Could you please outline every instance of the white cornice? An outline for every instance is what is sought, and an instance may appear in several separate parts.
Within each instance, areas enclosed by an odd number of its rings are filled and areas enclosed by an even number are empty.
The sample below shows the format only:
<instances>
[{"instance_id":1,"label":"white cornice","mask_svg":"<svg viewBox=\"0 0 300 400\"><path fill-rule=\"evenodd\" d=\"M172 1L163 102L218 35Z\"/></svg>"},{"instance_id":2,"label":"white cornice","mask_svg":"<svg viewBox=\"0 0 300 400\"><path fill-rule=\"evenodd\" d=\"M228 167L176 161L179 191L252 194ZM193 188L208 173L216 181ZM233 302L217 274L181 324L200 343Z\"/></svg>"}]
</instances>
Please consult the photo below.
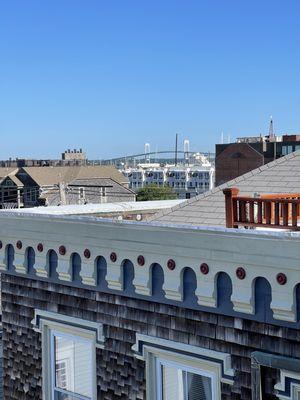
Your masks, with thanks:
<instances>
[{"instance_id":1,"label":"white cornice","mask_svg":"<svg viewBox=\"0 0 300 400\"><path fill-rule=\"evenodd\" d=\"M227 272L232 282L232 299L234 311L246 314L253 314L255 309L255 299L254 287L256 278L262 277L268 280L272 289L272 307L275 319L294 323L296 316L295 288L300 281L300 235L283 232L270 232L266 233L247 230L234 230L204 227L176 226L149 223L119 222L88 217L34 216L11 213L0 213L0 239L3 245L0 251L0 270L6 270L5 247L11 243L15 248L15 264L19 273L26 274L26 248L30 246L36 250L37 244L41 242L45 248L41 254L36 251L36 266L39 277L48 278L47 251L53 249L57 252L60 245L65 245L68 254L58 257L58 275L65 281L71 281L70 256L75 252L81 256L82 262L81 276L84 284L92 286L96 284L95 276L95 261L99 255L104 257L108 264L106 279L109 289L123 291L122 260L130 260L135 270L133 283L137 294L151 297L151 265L160 264L164 274L164 289L166 299L182 302L183 298L183 271L187 266L194 271L197 281L196 295L200 306L217 307L216 279L220 272ZM277 273L284 273L287 278L286 284L280 285L277 280ZM238 279L236 272L238 267L243 267L246 273L245 279ZM206 263L209 267L209 272L206 276L200 272L200 263ZM168 259L173 259L177 265L174 270L167 269ZM141 267L137 263L138 255L143 255L146 263ZM117 252L117 260L114 264L109 260L111 252ZM87 247L91 253L90 259L84 258L83 253ZM16 243L20 239L24 245L21 250L16 250Z\"/></svg>"}]
</instances>

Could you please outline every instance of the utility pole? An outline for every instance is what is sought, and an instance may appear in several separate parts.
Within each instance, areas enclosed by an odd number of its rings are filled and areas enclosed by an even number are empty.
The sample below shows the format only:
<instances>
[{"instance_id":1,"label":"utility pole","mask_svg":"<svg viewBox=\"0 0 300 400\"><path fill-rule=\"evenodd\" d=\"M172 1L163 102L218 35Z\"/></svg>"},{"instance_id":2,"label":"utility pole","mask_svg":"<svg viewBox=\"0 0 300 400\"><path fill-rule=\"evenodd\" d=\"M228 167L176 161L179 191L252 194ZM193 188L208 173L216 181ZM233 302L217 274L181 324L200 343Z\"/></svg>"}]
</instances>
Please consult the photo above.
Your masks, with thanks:
<instances>
[{"instance_id":1,"label":"utility pole","mask_svg":"<svg viewBox=\"0 0 300 400\"><path fill-rule=\"evenodd\" d=\"M178 156L177 158L178 152L178 133L176 133L175 148L175 166L177 166L178 160Z\"/></svg>"},{"instance_id":2,"label":"utility pole","mask_svg":"<svg viewBox=\"0 0 300 400\"><path fill-rule=\"evenodd\" d=\"M269 130L269 138L274 138L275 136L274 132L273 119L271 115L270 119Z\"/></svg>"}]
</instances>

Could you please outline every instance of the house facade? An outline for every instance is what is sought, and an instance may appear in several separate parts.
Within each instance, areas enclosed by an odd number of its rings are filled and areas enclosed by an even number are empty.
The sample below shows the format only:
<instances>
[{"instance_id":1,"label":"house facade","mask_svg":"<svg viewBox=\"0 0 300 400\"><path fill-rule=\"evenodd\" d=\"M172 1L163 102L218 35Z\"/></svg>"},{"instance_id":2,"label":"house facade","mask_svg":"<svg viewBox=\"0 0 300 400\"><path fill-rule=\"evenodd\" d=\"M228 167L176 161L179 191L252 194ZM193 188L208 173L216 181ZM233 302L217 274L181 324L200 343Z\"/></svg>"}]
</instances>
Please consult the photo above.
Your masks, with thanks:
<instances>
[{"instance_id":1,"label":"house facade","mask_svg":"<svg viewBox=\"0 0 300 400\"><path fill-rule=\"evenodd\" d=\"M17 168L0 168L0 209L7 208L17 208L18 206L22 206L23 202L23 190L24 186L22 182L16 177L16 173L19 172Z\"/></svg>"},{"instance_id":2,"label":"house facade","mask_svg":"<svg viewBox=\"0 0 300 400\"><path fill-rule=\"evenodd\" d=\"M135 201L135 193L129 189L129 181L113 166L42 166L36 167L26 167L13 169L5 175L1 182L0 177L0 202L3 198L3 208L35 207L41 205L52 205L77 204L128 201Z\"/></svg>"},{"instance_id":3,"label":"house facade","mask_svg":"<svg viewBox=\"0 0 300 400\"><path fill-rule=\"evenodd\" d=\"M66 400L127 399L174 400L297 400L300 394L300 241L298 217L300 174L300 153L294 153L201 196L160 212L146 222L120 221L92 217L56 216L1 212L0 217L0 255L2 307L4 399ZM223 191L232 188L240 191L239 202L260 203L263 193L273 193L274 215L265 211L261 223L253 222L249 229L226 228L225 197ZM283 207L283 216L278 216L276 203L290 205ZM284 228L278 225L282 219L286 222ZM250 208L247 218L254 219ZM244 197L251 192L253 197Z\"/></svg>"},{"instance_id":4,"label":"house facade","mask_svg":"<svg viewBox=\"0 0 300 400\"><path fill-rule=\"evenodd\" d=\"M143 223L100 221L93 218L59 217L12 215L7 213L0 216L2 296L4 399L163 399L294 399L300 388L299 348L299 236L289 232L266 232L184 226L171 226ZM284 273L286 279L284 283L277 277Z\"/></svg>"}]
</instances>

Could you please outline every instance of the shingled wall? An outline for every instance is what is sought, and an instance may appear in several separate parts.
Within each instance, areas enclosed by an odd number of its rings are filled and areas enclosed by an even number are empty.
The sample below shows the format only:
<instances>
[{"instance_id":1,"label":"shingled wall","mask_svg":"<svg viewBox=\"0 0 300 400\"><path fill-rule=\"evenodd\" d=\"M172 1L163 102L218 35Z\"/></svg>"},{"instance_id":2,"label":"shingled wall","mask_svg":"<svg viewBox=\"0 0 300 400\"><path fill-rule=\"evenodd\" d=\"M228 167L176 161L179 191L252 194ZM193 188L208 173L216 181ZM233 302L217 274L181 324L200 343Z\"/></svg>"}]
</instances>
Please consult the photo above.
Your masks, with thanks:
<instances>
[{"instance_id":1,"label":"shingled wall","mask_svg":"<svg viewBox=\"0 0 300 400\"><path fill-rule=\"evenodd\" d=\"M250 353L257 349L289 356L300 357L300 336L297 330L279 327L238 318L230 317L141 300L62 285L2 274L3 339L4 349L4 400L42 399L41 386L41 341L40 334L34 331L31 324L35 308L56 312L103 323L106 340L104 350L97 349L97 366L98 398L107 400L116 399L146 399L145 388L144 362L134 358L131 348L135 341L135 332L200 346L232 354L232 363L236 373L235 384L231 386L222 384L222 400L249 400L251 396ZM275 381L278 377L278 371L268 369L264 374L264 389L266 393L263 398L272 400L277 397L271 395Z\"/></svg>"}]
</instances>

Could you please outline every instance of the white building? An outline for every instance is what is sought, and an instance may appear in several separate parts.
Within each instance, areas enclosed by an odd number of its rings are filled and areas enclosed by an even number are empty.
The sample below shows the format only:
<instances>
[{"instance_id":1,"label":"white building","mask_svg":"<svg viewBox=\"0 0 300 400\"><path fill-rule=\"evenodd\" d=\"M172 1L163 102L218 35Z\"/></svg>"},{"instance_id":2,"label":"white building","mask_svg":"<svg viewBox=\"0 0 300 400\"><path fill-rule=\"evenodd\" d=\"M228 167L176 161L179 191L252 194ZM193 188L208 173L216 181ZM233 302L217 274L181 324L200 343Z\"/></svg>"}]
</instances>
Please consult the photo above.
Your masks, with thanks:
<instances>
[{"instance_id":1,"label":"white building","mask_svg":"<svg viewBox=\"0 0 300 400\"><path fill-rule=\"evenodd\" d=\"M137 190L151 184L155 184L158 186L170 186L178 193L180 198L189 198L212 189L214 185L214 178L215 170L205 157L202 156L197 158L197 163L191 166L180 164L176 166L174 165L170 165L162 166L157 163L147 164L140 164L134 168L128 168L121 171L130 180L130 189Z\"/></svg>"}]
</instances>

